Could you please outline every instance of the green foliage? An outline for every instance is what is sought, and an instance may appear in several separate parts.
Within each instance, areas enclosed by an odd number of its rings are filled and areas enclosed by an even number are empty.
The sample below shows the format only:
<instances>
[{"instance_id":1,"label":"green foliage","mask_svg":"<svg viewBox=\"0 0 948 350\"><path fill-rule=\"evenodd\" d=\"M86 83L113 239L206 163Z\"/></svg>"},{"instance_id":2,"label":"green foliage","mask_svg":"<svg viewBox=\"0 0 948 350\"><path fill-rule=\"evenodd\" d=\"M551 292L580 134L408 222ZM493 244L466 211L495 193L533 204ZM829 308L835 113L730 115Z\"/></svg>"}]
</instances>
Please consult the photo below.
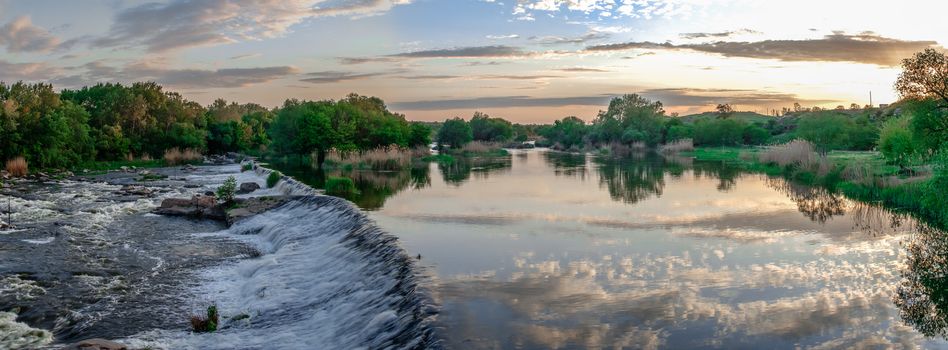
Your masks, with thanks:
<instances>
[{"instance_id":1,"label":"green foliage","mask_svg":"<svg viewBox=\"0 0 948 350\"><path fill-rule=\"evenodd\" d=\"M589 128L584 121L574 116L570 116L554 122L553 126L545 129L541 130L541 135L545 137L548 141L554 145L558 145L564 149L569 149L575 147L582 146Z\"/></svg>"},{"instance_id":2,"label":"green foliage","mask_svg":"<svg viewBox=\"0 0 948 350\"><path fill-rule=\"evenodd\" d=\"M423 157L419 160L426 162L436 162L442 164L447 164L449 165L455 162L455 157L447 154L439 154L435 155L431 155Z\"/></svg>"},{"instance_id":3,"label":"green foliage","mask_svg":"<svg viewBox=\"0 0 948 350\"><path fill-rule=\"evenodd\" d=\"M234 176L230 176L217 190L216 193L218 200L225 202L231 202L234 198L236 191L237 185L236 180Z\"/></svg>"},{"instance_id":4,"label":"green foliage","mask_svg":"<svg viewBox=\"0 0 948 350\"><path fill-rule=\"evenodd\" d=\"M939 101L932 99L922 99L920 100L912 100L905 104L905 110L903 114L911 116L911 129L916 139L928 154L932 154L936 151L941 149L948 144L948 110L940 107Z\"/></svg>"},{"instance_id":5,"label":"green foliage","mask_svg":"<svg viewBox=\"0 0 948 350\"><path fill-rule=\"evenodd\" d=\"M745 137L745 129L749 126L738 120L728 118L726 119L713 119L701 120L694 125L694 132L693 138L695 145L706 146L734 146L743 144Z\"/></svg>"},{"instance_id":6,"label":"green foliage","mask_svg":"<svg viewBox=\"0 0 948 350\"><path fill-rule=\"evenodd\" d=\"M346 195L359 193L356 187L352 179L345 177L330 177L326 179L325 186L326 193L330 195Z\"/></svg>"},{"instance_id":7,"label":"green foliage","mask_svg":"<svg viewBox=\"0 0 948 350\"><path fill-rule=\"evenodd\" d=\"M766 144L769 140L771 136L768 130L755 124L750 124L745 127L743 131L743 143L747 145L759 145Z\"/></svg>"},{"instance_id":8,"label":"green foliage","mask_svg":"<svg viewBox=\"0 0 948 350\"><path fill-rule=\"evenodd\" d=\"M878 144L879 150L890 163L897 164L902 166L907 165L914 160L920 155L920 148L913 135L911 129L912 118L909 116L896 117L886 121L881 129Z\"/></svg>"},{"instance_id":9,"label":"green foliage","mask_svg":"<svg viewBox=\"0 0 948 350\"><path fill-rule=\"evenodd\" d=\"M478 141L501 142L510 140L513 136L514 129L512 123L501 118L492 118L486 114L479 112L475 112L469 123L471 127L473 140Z\"/></svg>"},{"instance_id":10,"label":"green foliage","mask_svg":"<svg viewBox=\"0 0 948 350\"><path fill-rule=\"evenodd\" d=\"M246 163L241 166L241 172L249 171L253 170L253 164L251 163Z\"/></svg>"},{"instance_id":11,"label":"green foliage","mask_svg":"<svg viewBox=\"0 0 948 350\"><path fill-rule=\"evenodd\" d=\"M191 317L190 321L192 326L192 330L199 333L208 332L213 332L218 329L219 321L219 314L216 305L212 305L207 308L206 316L195 315Z\"/></svg>"},{"instance_id":12,"label":"green foliage","mask_svg":"<svg viewBox=\"0 0 948 350\"><path fill-rule=\"evenodd\" d=\"M266 180L267 185L268 189L273 187L281 180L282 176L283 176L281 172L277 171L272 171L268 176Z\"/></svg>"},{"instance_id":13,"label":"green foliage","mask_svg":"<svg viewBox=\"0 0 948 350\"><path fill-rule=\"evenodd\" d=\"M417 147L421 146L428 147L431 143L431 137L432 131L431 127L426 124L418 122L411 122L410 125L410 134L408 144L409 147Z\"/></svg>"},{"instance_id":14,"label":"green foliage","mask_svg":"<svg viewBox=\"0 0 948 350\"><path fill-rule=\"evenodd\" d=\"M878 138L878 130L866 119L855 119L844 113L833 111L812 114L800 118L796 132L797 136L813 143L820 150L824 152L832 150L848 149L853 150L868 150L874 146Z\"/></svg>"},{"instance_id":15,"label":"green foliage","mask_svg":"<svg viewBox=\"0 0 948 350\"><path fill-rule=\"evenodd\" d=\"M460 148L473 140L473 134L471 126L461 118L457 117L455 118L445 120L438 133L437 138L437 142L441 145L447 144L452 148Z\"/></svg>"},{"instance_id":16,"label":"green foliage","mask_svg":"<svg viewBox=\"0 0 948 350\"><path fill-rule=\"evenodd\" d=\"M637 142L643 142L650 146L654 146L662 142L664 130L664 110L661 102L653 102L636 94L628 94L611 100L607 110L601 112L593 123L591 135L591 142L602 144L616 142L628 143Z\"/></svg>"}]
</instances>

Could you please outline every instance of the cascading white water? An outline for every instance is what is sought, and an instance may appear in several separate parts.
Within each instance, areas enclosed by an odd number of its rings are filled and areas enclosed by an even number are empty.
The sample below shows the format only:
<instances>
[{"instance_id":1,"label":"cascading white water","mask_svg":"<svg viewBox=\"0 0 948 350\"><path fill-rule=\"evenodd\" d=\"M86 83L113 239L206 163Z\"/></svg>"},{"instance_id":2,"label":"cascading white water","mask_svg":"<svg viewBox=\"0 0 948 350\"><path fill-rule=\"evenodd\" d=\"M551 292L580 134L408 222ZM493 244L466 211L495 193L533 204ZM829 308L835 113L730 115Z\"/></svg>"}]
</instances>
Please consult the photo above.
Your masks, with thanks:
<instances>
[{"instance_id":1,"label":"cascading white water","mask_svg":"<svg viewBox=\"0 0 948 350\"><path fill-rule=\"evenodd\" d=\"M299 196L279 207L236 223L230 229L214 234L233 237L248 242L260 251L260 256L204 272L202 285L196 293L217 304L221 314L221 331L198 334L180 332L158 335L156 341L141 344L169 348L222 349L332 349L337 348L394 349L439 348L430 323L436 311L431 299L419 286L419 277L412 262L392 236L384 232L349 202L335 197L315 195L315 190L285 176L274 189L283 194ZM258 166L255 173L264 179L271 171ZM263 189L256 194L271 192ZM144 336L136 339L155 338Z\"/></svg>"}]
</instances>

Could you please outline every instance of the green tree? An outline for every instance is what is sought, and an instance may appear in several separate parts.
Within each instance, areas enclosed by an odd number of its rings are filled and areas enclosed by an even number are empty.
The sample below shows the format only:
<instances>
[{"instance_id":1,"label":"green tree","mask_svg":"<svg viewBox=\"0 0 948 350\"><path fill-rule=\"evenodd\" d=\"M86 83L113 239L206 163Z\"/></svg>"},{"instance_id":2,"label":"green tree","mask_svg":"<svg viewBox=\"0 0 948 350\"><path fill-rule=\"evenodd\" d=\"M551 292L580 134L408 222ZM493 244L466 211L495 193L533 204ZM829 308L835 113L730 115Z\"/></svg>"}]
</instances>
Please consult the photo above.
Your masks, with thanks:
<instances>
[{"instance_id":1,"label":"green tree","mask_svg":"<svg viewBox=\"0 0 948 350\"><path fill-rule=\"evenodd\" d=\"M895 88L903 98L912 99L938 98L937 105L941 108L948 108L948 59L943 52L929 48L917 53L912 57L903 60L902 65L903 70L900 74L895 84Z\"/></svg>"},{"instance_id":2,"label":"green tree","mask_svg":"<svg viewBox=\"0 0 948 350\"><path fill-rule=\"evenodd\" d=\"M600 112L594 124L594 133L595 141L602 143L620 141L626 143L642 141L651 146L658 145L662 140L663 134L664 112L662 102L654 102L636 94L629 94L612 99L606 111Z\"/></svg>"},{"instance_id":3,"label":"green tree","mask_svg":"<svg viewBox=\"0 0 948 350\"><path fill-rule=\"evenodd\" d=\"M278 153L300 155L315 154L317 167L321 168L327 154L330 149L350 150L355 148L352 142L353 128L349 121L338 117L335 103L328 101L311 101L301 102L289 99L278 112L271 128L271 136L274 148Z\"/></svg>"},{"instance_id":4,"label":"green tree","mask_svg":"<svg viewBox=\"0 0 948 350\"><path fill-rule=\"evenodd\" d=\"M813 143L821 152L838 149L848 149L851 144L851 132L855 127L854 123L847 115L835 114L821 114L802 117L799 122L797 128L797 135L802 138Z\"/></svg>"},{"instance_id":5,"label":"green tree","mask_svg":"<svg viewBox=\"0 0 948 350\"><path fill-rule=\"evenodd\" d=\"M879 135L878 146L879 150L888 162L902 166L907 165L914 160L920 155L920 148L915 140L911 130L911 116L901 116L901 117L889 119L884 123Z\"/></svg>"},{"instance_id":6,"label":"green tree","mask_svg":"<svg viewBox=\"0 0 948 350\"><path fill-rule=\"evenodd\" d=\"M498 142L510 140L513 136L514 129L512 123L501 118L492 118L486 114L479 112L475 112L469 123L472 130L473 139L479 141L494 141Z\"/></svg>"},{"instance_id":7,"label":"green tree","mask_svg":"<svg viewBox=\"0 0 948 350\"><path fill-rule=\"evenodd\" d=\"M421 146L426 147L431 144L431 136L432 132L431 128L427 125L423 123L419 122L412 122L410 124L410 128L409 147L419 147Z\"/></svg>"},{"instance_id":8,"label":"green tree","mask_svg":"<svg viewBox=\"0 0 948 350\"><path fill-rule=\"evenodd\" d=\"M470 125L464 120L458 117L445 120L440 129L437 135L437 142L442 146L446 144L453 148L460 148L473 140L473 134Z\"/></svg>"},{"instance_id":9,"label":"green tree","mask_svg":"<svg viewBox=\"0 0 948 350\"><path fill-rule=\"evenodd\" d=\"M554 122L553 126L543 130L542 134L552 144L558 144L564 149L569 149L575 146L582 146L587 133L589 129L584 121L574 116L570 116Z\"/></svg>"}]
</instances>

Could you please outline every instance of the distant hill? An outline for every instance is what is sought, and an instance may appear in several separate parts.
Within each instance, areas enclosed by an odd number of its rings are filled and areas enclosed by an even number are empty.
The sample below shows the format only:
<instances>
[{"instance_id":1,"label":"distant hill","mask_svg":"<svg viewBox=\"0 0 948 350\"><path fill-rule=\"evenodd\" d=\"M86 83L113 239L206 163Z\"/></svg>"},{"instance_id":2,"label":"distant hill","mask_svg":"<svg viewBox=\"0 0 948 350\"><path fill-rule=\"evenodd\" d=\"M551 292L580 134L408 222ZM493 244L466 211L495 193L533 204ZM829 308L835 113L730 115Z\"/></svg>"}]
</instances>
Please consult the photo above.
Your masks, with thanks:
<instances>
[{"instance_id":1,"label":"distant hill","mask_svg":"<svg viewBox=\"0 0 948 350\"><path fill-rule=\"evenodd\" d=\"M775 117L760 114L753 112L735 112L729 117L732 119L738 120L750 123L766 123L770 120L774 119ZM680 117L681 120L686 123L694 123L701 120L714 119L718 117L717 112L704 112L704 113L688 115Z\"/></svg>"}]
</instances>

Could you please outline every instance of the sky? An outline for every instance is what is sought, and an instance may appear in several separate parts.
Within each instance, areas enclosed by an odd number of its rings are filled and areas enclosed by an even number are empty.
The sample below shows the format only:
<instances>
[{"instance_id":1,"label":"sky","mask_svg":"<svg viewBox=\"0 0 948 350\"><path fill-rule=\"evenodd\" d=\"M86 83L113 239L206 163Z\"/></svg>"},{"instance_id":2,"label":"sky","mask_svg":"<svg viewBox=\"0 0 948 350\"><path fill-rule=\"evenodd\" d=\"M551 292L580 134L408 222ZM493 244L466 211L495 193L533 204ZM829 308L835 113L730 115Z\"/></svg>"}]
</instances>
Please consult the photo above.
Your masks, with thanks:
<instances>
[{"instance_id":1,"label":"sky","mask_svg":"<svg viewBox=\"0 0 948 350\"><path fill-rule=\"evenodd\" d=\"M738 109L764 113L794 104L828 107L868 104L871 91L874 104L894 102L899 97L892 87L902 59L931 46L942 51L948 40L948 22L943 19L948 2L914 1L587 0L236 0L96 1L0 0L0 81L51 82L57 89L76 88L101 82L153 81L205 105L217 99L277 107L287 98L317 100L342 98L349 93L377 96L411 120L442 120L454 116L469 117L476 110L522 123L547 123L571 115L590 121L615 96L634 92L663 103L667 112L685 114L711 110L717 103L730 103Z\"/></svg>"}]
</instances>

